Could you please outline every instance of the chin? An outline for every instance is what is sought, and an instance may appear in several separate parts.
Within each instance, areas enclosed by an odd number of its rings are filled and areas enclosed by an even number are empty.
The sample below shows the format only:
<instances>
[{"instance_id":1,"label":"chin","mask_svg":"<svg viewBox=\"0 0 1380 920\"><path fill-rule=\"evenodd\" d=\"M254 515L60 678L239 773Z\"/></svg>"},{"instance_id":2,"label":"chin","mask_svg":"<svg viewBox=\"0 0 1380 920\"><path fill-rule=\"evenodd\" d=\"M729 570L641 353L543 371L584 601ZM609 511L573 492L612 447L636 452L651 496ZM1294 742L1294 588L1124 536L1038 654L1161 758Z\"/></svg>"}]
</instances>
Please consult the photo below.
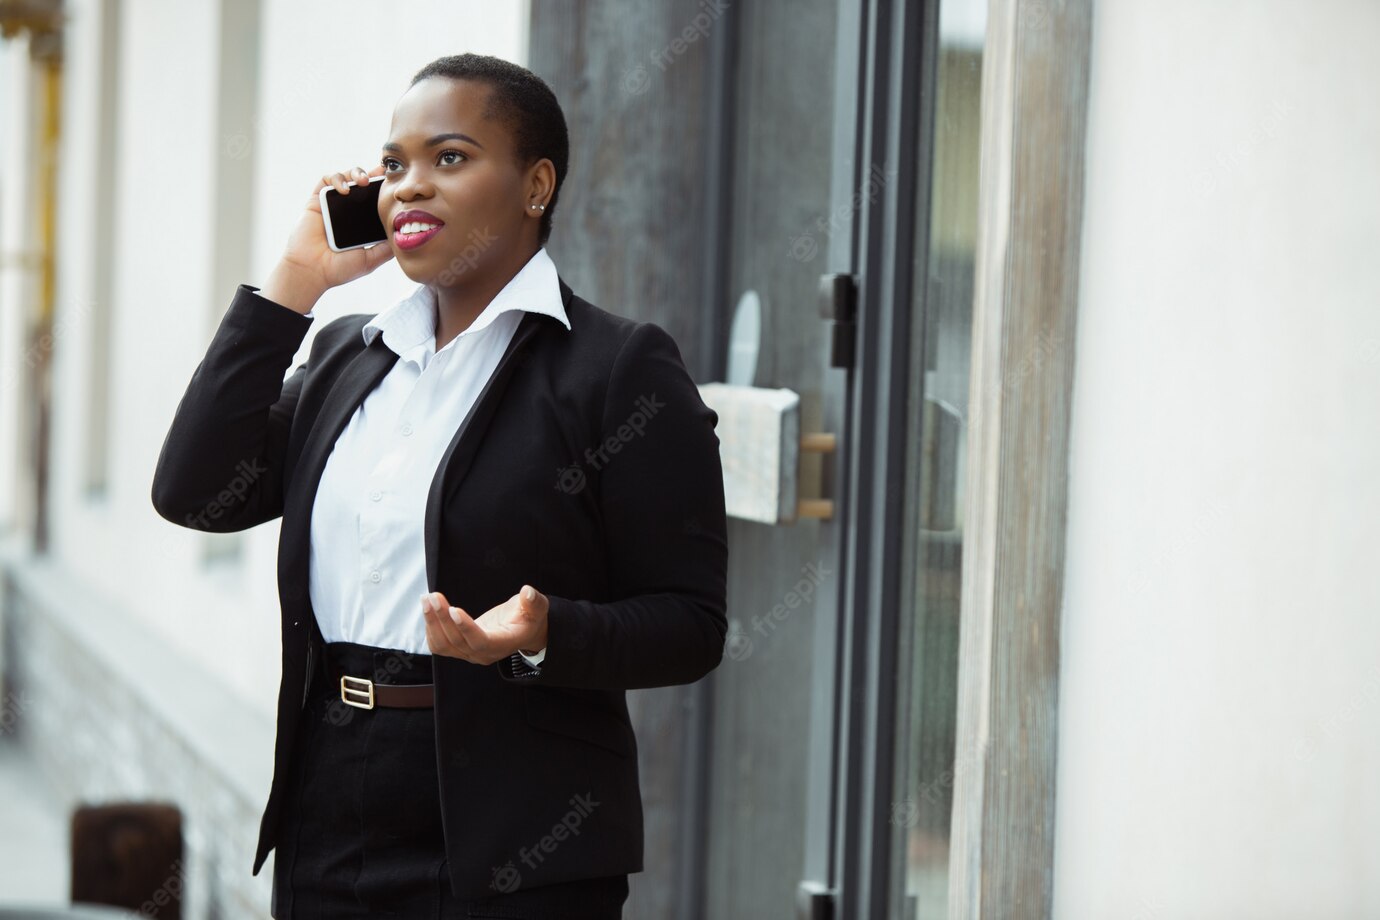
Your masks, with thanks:
<instances>
[{"instance_id":1,"label":"chin","mask_svg":"<svg viewBox=\"0 0 1380 920\"><path fill-rule=\"evenodd\" d=\"M403 274L413 282L420 284L428 284L432 283L433 279L430 273L421 273L413 269L402 267Z\"/></svg>"},{"instance_id":2,"label":"chin","mask_svg":"<svg viewBox=\"0 0 1380 920\"><path fill-rule=\"evenodd\" d=\"M441 271L441 267L445 264L443 259L437 258L436 253L421 253L414 251L395 248L395 260L409 278L419 281L430 281Z\"/></svg>"},{"instance_id":3,"label":"chin","mask_svg":"<svg viewBox=\"0 0 1380 920\"><path fill-rule=\"evenodd\" d=\"M429 258L425 259L409 259L405 252L397 261L404 274L413 282L442 287L448 287L465 278L472 266L468 265L465 259L458 257L447 260ZM458 268L450 268L453 264Z\"/></svg>"}]
</instances>

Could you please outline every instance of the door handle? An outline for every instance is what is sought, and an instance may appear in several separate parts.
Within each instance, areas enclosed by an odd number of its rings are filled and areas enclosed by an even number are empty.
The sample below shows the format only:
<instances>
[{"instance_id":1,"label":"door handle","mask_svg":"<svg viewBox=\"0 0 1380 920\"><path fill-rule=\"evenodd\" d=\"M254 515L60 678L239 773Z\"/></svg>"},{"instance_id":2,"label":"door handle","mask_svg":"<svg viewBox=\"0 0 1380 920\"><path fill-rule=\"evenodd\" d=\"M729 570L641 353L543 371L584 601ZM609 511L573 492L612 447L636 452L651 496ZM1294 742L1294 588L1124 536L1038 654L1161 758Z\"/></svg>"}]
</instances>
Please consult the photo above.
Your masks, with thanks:
<instances>
[{"instance_id":1,"label":"door handle","mask_svg":"<svg viewBox=\"0 0 1380 920\"><path fill-rule=\"evenodd\" d=\"M824 497L815 497L811 498L797 498L797 518L833 519L834 500ZM834 433L822 432L804 434L800 439L800 453L834 453L836 447L836 437ZM797 472L797 482L799 477Z\"/></svg>"},{"instance_id":2,"label":"door handle","mask_svg":"<svg viewBox=\"0 0 1380 920\"><path fill-rule=\"evenodd\" d=\"M837 368L853 368L856 333L857 285L855 276L845 273L827 273L820 276L819 289L819 305L821 318L832 321L830 332L830 366Z\"/></svg>"}]
</instances>

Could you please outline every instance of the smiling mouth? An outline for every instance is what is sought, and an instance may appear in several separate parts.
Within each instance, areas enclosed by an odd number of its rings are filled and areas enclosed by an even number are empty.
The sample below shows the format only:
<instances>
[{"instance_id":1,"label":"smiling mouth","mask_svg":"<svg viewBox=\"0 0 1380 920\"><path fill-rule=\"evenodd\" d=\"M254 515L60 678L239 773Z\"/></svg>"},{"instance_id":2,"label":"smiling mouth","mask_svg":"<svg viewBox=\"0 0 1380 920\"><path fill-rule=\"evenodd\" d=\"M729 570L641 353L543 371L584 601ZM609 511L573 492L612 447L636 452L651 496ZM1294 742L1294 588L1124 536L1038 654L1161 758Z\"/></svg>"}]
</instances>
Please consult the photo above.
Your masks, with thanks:
<instances>
[{"instance_id":1,"label":"smiling mouth","mask_svg":"<svg viewBox=\"0 0 1380 920\"><path fill-rule=\"evenodd\" d=\"M395 232L394 241L401 248L407 250L414 249L422 245L443 229L443 224L420 221L409 221L402 224L400 228Z\"/></svg>"}]
</instances>

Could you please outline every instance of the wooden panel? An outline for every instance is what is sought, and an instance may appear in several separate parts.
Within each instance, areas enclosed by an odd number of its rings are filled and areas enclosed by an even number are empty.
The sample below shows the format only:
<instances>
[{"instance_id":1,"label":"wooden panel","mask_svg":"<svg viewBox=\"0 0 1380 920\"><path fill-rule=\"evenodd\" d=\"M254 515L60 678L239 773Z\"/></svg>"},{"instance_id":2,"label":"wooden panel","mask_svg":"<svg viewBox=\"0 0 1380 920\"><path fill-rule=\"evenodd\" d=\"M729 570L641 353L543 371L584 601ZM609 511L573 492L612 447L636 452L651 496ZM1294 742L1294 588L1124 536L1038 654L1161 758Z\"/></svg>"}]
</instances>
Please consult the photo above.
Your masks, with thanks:
<instances>
[{"instance_id":1,"label":"wooden panel","mask_svg":"<svg viewBox=\"0 0 1380 920\"><path fill-rule=\"evenodd\" d=\"M1091 11L1091 0L990 0L983 78L981 164L970 439L963 578L957 761L949 903L949 917L1001 919L1050 916L1052 894L1059 648L1067 484L1069 417L1073 372Z\"/></svg>"}]
</instances>

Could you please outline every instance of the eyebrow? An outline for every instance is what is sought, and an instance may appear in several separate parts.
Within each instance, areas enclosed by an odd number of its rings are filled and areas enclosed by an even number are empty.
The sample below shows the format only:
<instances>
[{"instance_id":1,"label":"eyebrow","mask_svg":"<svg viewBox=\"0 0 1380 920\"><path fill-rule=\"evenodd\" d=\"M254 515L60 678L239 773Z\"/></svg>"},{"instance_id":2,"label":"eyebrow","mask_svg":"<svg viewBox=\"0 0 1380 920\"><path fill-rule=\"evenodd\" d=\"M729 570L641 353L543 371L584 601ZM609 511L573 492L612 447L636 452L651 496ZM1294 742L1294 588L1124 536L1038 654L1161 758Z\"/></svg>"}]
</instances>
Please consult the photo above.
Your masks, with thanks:
<instances>
[{"instance_id":1,"label":"eyebrow","mask_svg":"<svg viewBox=\"0 0 1380 920\"><path fill-rule=\"evenodd\" d=\"M425 146L434 146L449 140L462 140L484 150L483 145L467 135L459 132L453 132L435 135L426 140ZM403 148L398 144L390 142L384 144L382 148L384 151L397 152Z\"/></svg>"}]
</instances>

